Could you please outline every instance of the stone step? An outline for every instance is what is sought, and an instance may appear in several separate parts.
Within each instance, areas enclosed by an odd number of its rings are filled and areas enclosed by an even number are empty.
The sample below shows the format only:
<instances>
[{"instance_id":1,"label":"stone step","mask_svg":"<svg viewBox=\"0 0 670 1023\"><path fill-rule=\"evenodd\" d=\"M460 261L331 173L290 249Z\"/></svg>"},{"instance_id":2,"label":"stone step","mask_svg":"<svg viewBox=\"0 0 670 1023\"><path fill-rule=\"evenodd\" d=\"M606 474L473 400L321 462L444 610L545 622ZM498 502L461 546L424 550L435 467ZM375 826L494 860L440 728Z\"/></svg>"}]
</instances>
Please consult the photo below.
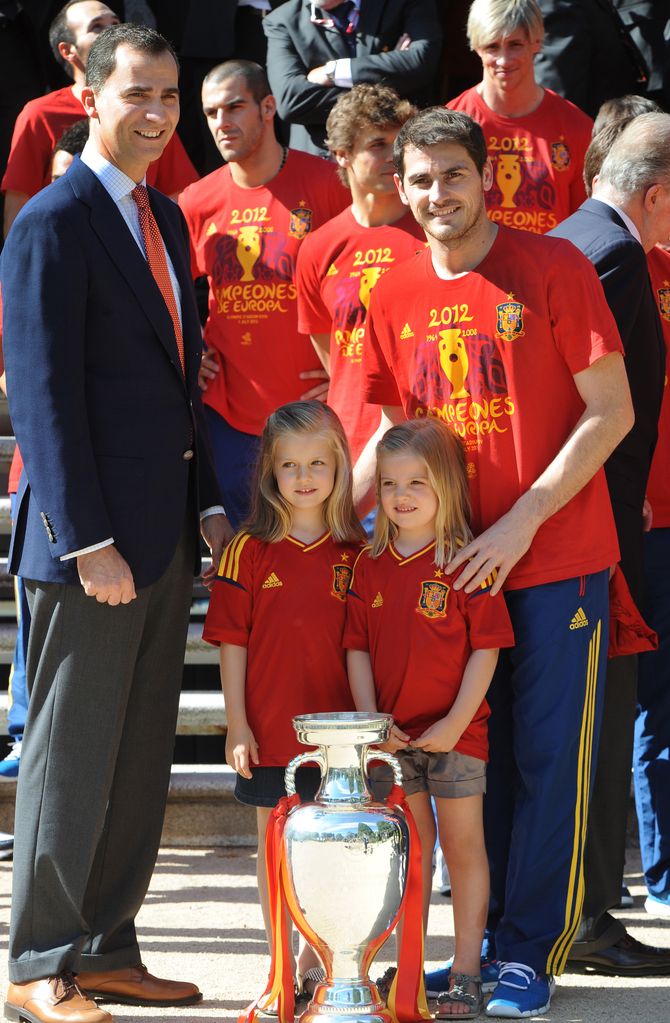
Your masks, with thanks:
<instances>
[{"instance_id":1,"label":"stone step","mask_svg":"<svg viewBox=\"0 0 670 1023\"><path fill-rule=\"evenodd\" d=\"M173 765L168 799L161 843L166 846L240 846L256 844L256 817L254 808L237 802L234 797L235 771L226 765Z\"/></svg>"},{"instance_id":2,"label":"stone step","mask_svg":"<svg viewBox=\"0 0 670 1023\"><path fill-rule=\"evenodd\" d=\"M225 736L227 727L225 704L221 690L206 691L193 690L181 692L177 729L177 735L214 735ZM8 694L4 691L0 696L0 735L7 735Z\"/></svg>"},{"instance_id":3,"label":"stone step","mask_svg":"<svg viewBox=\"0 0 670 1023\"><path fill-rule=\"evenodd\" d=\"M6 396L0 391L0 436L11 435L13 431L9 414L8 404Z\"/></svg>"},{"instance_id":4,"label":"stone step","mask_svg":"<svg viewBox=\"0 0 670 1023\"><path fill-rule=\"evenodd\" d=\"M4 463L5 465L9 466L13 457L14 451L16 447L16 438L13 436L0 436L0 464Z\"/></svg>"},{"instance_id":5,"label":"stone step","mask_svg":"<svg viewBox=\"0 0 670 1023\"><path fill-rule=\"evenodd\" d=\"M7 535L11 532L11 518L10 497L0 497L0 534Z\"/></svg>"},{"instance_id":6,"label":"stone step","mask_svg":"<svg viewBox=\"0 0 670 1023\"><path fill-rule=\"evenodd\" d=\"M256 844L256 825L254 808L239 804L234 798L235 771L224 765L173 765L162 839L164 846L239 846ZM0 783L0 830L12 834L14 827L14 807L16 791L16 780L2 779Z\"/></svg>"},{"instance_id":7,"label":"stone step","mask_svg":"<svg viewBox=\"0 0 670 1023\"><path fill-rule=\"evenodd\" d=\"M218 649L202 640L202 623L196 622L190 622L189 627L185 653L184 663L188 665L218 665L219 656ZM17 628L15 623L0 623L0 664L9 664L12 662Z\"/></svg>"}]
</instances>

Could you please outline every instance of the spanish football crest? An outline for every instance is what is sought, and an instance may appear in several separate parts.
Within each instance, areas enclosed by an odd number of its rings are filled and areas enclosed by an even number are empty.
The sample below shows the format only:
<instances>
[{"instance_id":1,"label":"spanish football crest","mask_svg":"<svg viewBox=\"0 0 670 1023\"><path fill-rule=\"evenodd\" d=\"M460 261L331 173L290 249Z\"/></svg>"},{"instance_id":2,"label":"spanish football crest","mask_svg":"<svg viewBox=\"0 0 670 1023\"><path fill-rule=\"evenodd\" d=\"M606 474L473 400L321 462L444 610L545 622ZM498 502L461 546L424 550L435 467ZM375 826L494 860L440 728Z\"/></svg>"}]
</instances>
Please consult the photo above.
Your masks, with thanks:
<instances>
[{"instance_id":1,"label":"spanish football crest","mask_svg":"<svg viewBox=\"0 0 670 1023\"><path fill-rule=\"evenodd\" d=\"M450 587L445 583L434 580L422 582L419 603L416 610L429 619L442 618L446 617L447 598Z\"/></svg>"},{"instance_id":2,"label":"spanish football crest","mask_svg":"<svg viewBox=\"0 0 670 1023\"><path fill-rule=\"evenodd\" d=\"M497 318L497 330L496 335L509 343L524 335L523 322L523 317L524 307L522 303L514 300L514 296L511 292L508 296L508 300L496 306Z\"/></svg>"},{"instance_id":3,"label":"spanish football crest","mask_svg":"<svg viewBox=\"0 0 670 1023\"><path fill-rule=\"evenodd\" d=\"M352 567L345 565L339 564L333 566L333 587L330 595L335 596L342 600L345 600L351 579L352 575Z\"/></svg>"},{"instance_id":4,"label":"spanish football crest","mask_svg":"<svg viewBox=\"0 0 670 1023\"><path fill-rule=\"evenodd\" d=\"M551 162L553 167L558 171L564 171L569 167L571 160L569 148L565 142L562 140L551 144Z\"/></svg>"},{"instance_id":5,"label":"spanish football crest","mask_svg":"<svg viewBox=\"0 0 670 1023\"><path fill-rule=\"evenodd\" d=\"M312 225L312 211L303 207L299 207L290 211L289 236L302 240L311 229Z\"/></svg>"},{"instance_id":6,"label":"spanish football crest","mask_svg":"<svg viewBox=\"0 0 670 1023\"><path fill-rule=\"evenodd\" d=\"M657 290L659 312L662 318L670 322L670 282L664 281L664 287Z\"/></svg>"}]
</instances>

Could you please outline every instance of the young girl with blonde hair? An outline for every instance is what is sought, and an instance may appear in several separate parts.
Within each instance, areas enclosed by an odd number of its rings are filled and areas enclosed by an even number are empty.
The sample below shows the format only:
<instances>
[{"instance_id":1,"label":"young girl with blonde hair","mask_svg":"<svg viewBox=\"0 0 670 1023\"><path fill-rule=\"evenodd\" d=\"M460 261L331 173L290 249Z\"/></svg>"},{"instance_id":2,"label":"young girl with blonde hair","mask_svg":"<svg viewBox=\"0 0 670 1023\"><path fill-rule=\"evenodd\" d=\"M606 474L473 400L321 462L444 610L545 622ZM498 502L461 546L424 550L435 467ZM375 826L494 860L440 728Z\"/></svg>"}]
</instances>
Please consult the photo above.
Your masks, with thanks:
<instances>
[{"instance_id":1,"label":"young girl with blonde hair","mask_svg":"<svg viewBox=\"0 0 670 1023\"><path fill-rule=\"evenodd\" d=\"M390 429L377 446L376 480L378 511L373 542L358 557L347 603L345 638L350 683L357 710L389 712L395 720L391 736L384 748L398 756L403 771L403 783L422 843L424 928L428 917L436 826L430 798L435 798L438 836L451 876L456 942L449 989L438 997L438 1017L468 1019L478 1015L483 1003L479 969L482 938L487 914L489 881L482 816L487 751L487 707L485 696L496 665L499 648L514 645L513 633L502 594L490 596L491 579L471 594L455 590L446 566L456 550L471 539L468 485L463 447L456 435L436 419L413 420Z\"/></svg>"},{"instance_id":2,"label":"young girl with blonde hair","mask_svg":"<svg viewBox=\"0 0 670 1023\"><path fill-rule=\"evenodd\" d=\"M301 751L290 720L297 714L353 710L342 645L346 595L354 561L365 535L352 507L350 455L340 421L329 407L315 400L285 404L268 417L261 439L252 516L223 553L205 624L204 639L220 645L221 676L227 715L226 760L237 772L235 798L256 807L259 843L258 886L268 940L271 935L264 855L265 833L272 808L284 794L284 770L289 761ZM320 976L314 951L303 942L295 972L297 994L309 995ZM303 799L313 798L320 779L319 769L306 766L297 772L297 789Z\"/></svg>"}]
</instances>

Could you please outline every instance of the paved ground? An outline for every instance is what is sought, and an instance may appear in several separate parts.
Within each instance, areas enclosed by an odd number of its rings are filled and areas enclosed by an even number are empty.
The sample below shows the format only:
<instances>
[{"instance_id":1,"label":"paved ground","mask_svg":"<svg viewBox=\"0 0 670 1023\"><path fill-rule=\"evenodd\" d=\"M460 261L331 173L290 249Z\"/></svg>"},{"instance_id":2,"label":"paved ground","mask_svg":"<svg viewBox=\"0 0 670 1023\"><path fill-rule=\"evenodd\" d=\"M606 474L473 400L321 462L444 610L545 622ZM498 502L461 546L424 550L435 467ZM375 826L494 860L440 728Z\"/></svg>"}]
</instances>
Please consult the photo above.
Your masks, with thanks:
<instances>
[{"instance_id":1,"label":"paved ground","mask_svg":"<svg viewBox=\"0 0 670 1023\"><path fill-rule=\"evenodd\" d=\"M148 897L139 919L140 940L146 964L156 973L196 981L206 995L203 1004L197 1008L161 1010L114 1008L114 1019L119 1023L145 1019L160 1020L164 1023L194 1023L215 1018L220 1023L232 1023L243 1005L264 986L268 965L264 934L256 898L255 857L250 849L162 850ZM540 1019L560 1023L670 1023L670 977L630 981L567 973L560 983L550 1011ZM635 897L636 907L621 914L637 937L652 944L670 945L670 922L653 921L643 910L644 893L636 853L631 850L627 880ZM450 901L434 894L427 954L428 965L435 965L451 952L453 925ZM11 864L0 863L0 979L4 990ZM379 961L382 966L391 957L382 953Z\"/></svg>"}]
</instances>

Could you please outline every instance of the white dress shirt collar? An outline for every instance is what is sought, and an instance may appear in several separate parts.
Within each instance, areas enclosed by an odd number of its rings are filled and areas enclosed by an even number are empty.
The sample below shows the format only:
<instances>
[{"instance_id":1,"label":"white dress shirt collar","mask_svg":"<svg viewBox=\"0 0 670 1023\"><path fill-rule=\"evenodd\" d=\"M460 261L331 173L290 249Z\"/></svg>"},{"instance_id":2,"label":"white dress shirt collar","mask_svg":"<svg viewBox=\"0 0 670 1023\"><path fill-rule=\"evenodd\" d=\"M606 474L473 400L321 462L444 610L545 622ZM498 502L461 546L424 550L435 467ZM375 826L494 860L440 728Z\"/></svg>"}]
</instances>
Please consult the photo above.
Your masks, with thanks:
<instances>
[{"instance_id":1,"label":"white dress shirt collar","mask_svg":"<svg viewBox=\"0 0 670 1023\"><path fill-rule=\"evenodd\" d=\"M102 155L90 138L86 143L81 156L81 160L96 176L116 203L131 193L137 183ZM146 185L146 175L139 184Z\"/></svg>"},{"instance_id":2,"label":"white dress shirt collar","mask_svg":"<svg viewBox=\"0 0 670 1023\"><path fill-rule=\"evenodd\" d=\"M606 199L599 196L592 196L597 201L601 202L613 209L623 221L629 231L637 241L641 243L641 237L638 228L630 217L616 204Z\"/></svg>"}]
</instances>

